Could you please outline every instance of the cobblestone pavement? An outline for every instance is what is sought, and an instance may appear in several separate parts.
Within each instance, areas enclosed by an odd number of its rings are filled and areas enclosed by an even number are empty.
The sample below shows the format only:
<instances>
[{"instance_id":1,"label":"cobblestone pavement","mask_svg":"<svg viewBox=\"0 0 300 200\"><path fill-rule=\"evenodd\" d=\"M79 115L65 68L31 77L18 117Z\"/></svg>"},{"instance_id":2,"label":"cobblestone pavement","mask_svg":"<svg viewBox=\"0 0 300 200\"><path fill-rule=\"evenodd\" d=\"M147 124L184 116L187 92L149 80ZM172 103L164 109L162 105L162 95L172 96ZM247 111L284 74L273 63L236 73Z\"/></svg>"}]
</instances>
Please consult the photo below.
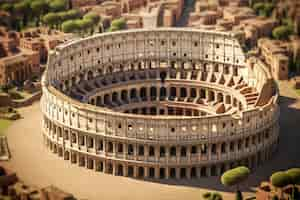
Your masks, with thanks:
<instances>
[{"instance_id":1,"label":"cobblestone pavement","mask_svg":"<svg viewBox=\"0 0 300 200\"><path fill-rule=\"evenodd\" d=\"M44 146L42 142L41 129L41 114L38 102L33 105L19 110L24 118L14 123L7 129L8 141L12 157L10 161L0 163L16 171L21 180L28 184L41 187L52 184L59 187L64 190L72 193L77 197L92 200L106 199L113 200L141 200L153 200L157 199L168 200L180 200L184 199L195 200L201 199L201 193L208 190L220 190L226 200L233 198L232 190L225 188L220 184L219 177L213 178L205 178L195 181L187 181L160 183L138 180L122 177L117 177L79 167L63 160L57 156L49 152ZM298 145L300 138L300 100L294 90L290 89L288 82L282 82L280 86L282 96L280 100L281 108L281 136L279 150L273 159L259 168L250 176L248 181L242 186L245 188L252 188L245 191L246 196L253 195L251 190L253 188L258 185L260 180L267 180L270 174L277 170L286 169L293 166L300 166L300 149Z\"/></svg>"}]
</instances>

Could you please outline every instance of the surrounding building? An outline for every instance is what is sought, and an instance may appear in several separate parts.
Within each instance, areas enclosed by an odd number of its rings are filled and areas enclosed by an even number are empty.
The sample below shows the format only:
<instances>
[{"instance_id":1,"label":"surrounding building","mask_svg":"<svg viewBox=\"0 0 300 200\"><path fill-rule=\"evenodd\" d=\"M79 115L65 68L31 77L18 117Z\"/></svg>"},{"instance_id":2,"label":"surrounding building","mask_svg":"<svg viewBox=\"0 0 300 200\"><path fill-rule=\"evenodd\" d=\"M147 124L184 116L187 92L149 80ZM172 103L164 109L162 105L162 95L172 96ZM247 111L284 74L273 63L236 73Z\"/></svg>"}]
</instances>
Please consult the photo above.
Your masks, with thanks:
<instances>
[{"instance_id":1,"label":"surrounding building","mask_svg":"<svg viewBox=\"0 0 300 200\"><path fill-rule=\"evenodd\" d=\"M26 49L19 48L19 33L12 31L8 31L6 28L2 27L0 29L0 42L1 40L0 47L0 85L4 85L12 83L19 84L26 80L31 78L33 74L34 69L39 68L39 61L37 52Z\"/></svg>"},{"instance_id":2,"label":"surrounding building","mask_svg":"<svg viewBox=\"0 0 300 200\"><path fill-rule=\"evenodd\" d=\"M208 176L218 176L228 169L241 165L254 169L263 162L269 159L278 146L279 128L278 124L279 110L277 103L278 94L272 77L265 63L258 57L245 58L239 40L231 33L226 33L193 29L162 28L162 29L126 31L93 36L66 44L60 45L50 54L48 67L42 79L43 93L41 104L43 115L43 136L46 146L54 153L68 162L90 169L115 175L139 178L162 179L183 179L200 178Z\"/></svg>"}]
</instances>

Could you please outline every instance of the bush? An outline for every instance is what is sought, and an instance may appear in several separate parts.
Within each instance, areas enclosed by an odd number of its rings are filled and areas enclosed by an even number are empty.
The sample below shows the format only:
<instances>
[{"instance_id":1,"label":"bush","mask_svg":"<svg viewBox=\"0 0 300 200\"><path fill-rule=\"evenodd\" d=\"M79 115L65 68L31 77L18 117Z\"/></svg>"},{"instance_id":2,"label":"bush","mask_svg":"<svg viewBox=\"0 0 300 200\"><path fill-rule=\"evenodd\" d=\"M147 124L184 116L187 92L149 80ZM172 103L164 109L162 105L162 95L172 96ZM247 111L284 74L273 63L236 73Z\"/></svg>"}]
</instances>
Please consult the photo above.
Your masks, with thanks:
<instances>
[{"instance_id":1,"label":"bush","mask_svg":"<svg viewBox=\"0 0 300 200\"><path fill-rule=\"evenodd\" d=\"M270 178L270 182L271 182L273 186L278 187L280 188L285 186L291 183L291 179L287 173L282 171L277 172L273 173L271 177Z\"/></svg>"},{"instance_id":2,"label":"bush","mask_svg":"<svg viewBox=\"0 0 300 200\"><path fill-rule=\"evenodd\" d=\"M272 36L276 39L280 40L284 39L288 39L289 35L292 34L292 31L290 27L286 25L282 25L284 26L279 26L273 29L272 34Z\"/></svg>"},{"instance_id":3,"label":"bush","mask_svg":"<svg viewBox=\"0 0 300 200\"><path fill-rule=\"evenodd\" d=\"M290 178L290 182L293 184L300 184L300 168L293 168L286 171L287 174Z\"/></svg>"},{"instance_id":4,"label":"bush","mask_svg":"<svg viewBox=\"0 0 300 200\"><path fill-rule=\"evenodd\" d=\"M236 198L234 199L239 200L243 200L243 198L242 194L240 190L239 189L236 193Z\"/></svg>"},{"instance_id":5,"label":"bush","mask_svg":"<svg viewBox=\"0 0 300 200\"><path fill-rule=\"evenodd\" d=\"M213 192L211 199L214 200L222 200L223 199L221 194L220 194L216 192L214 194Z\"/></svg>"},{"instance_id":6,"label":"bush","mask_svg":"<svg viewBox=\"0 0 300 200\"><path fill-rule=\"evenodd\" d=\"M274 195L272 198L272 200L279 200L279 199L277 195Z\"/></svg>"},{"instance_id":7,"label":"bush","mask_svg":"<svg viewBox=\"0 0 300 200\"><path fill-rule=\"evenodd\" d=\"M222 184L226 186L230 186L235 185L243 181L249 176L250 172L250 171L247 167L241 166L227 171L222 175L221 180Z\"/></svg>"},{"instance_id":8,"label":"bush","mask_svg":"<svg viewBox=\"0 0 300 200\"><path fill-rule=\"evenodd\" d=\"M207 192L202 195L202 196L204 199L208 199L212 196L210 192Z\"/></svg>"}]
</instances>

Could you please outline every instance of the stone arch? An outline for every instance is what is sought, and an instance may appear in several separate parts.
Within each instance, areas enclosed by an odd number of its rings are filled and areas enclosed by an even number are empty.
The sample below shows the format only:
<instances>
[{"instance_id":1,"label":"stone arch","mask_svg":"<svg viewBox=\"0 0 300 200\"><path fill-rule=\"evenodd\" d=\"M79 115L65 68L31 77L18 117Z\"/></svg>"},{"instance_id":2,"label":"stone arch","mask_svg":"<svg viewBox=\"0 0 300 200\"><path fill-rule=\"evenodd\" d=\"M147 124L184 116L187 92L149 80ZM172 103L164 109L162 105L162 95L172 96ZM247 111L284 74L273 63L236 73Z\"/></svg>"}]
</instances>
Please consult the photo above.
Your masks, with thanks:
<instances>
[{"instance_id":1,"label":"stone arch","mask_svg":"<svg viewBox=\"0 0 300 200\"><path fill-rule=\"evenodd\" d=\"M197 178L197 171L196 167L192 167L190 172L190 176L193 180L193 178Z\"/></svg>"},{"instance_id":2,"label":"stone arch","mask_svg":"<svg viewBox=\"0 0 300 200\"><path fill-rule=\"evenodd\" d=\"M173 145L170 149L170 156L176 156L176 147L174 146Z\"/></svg>"},{"instance_id":3,"label":"stone arch","mask_svg":"<svg viewBox=\"0 0 300 200\"><path fill-rule=\"evenodd\" d=\"M146 87L142 87L141 89L140 87L140 98L143 100L147 100L147 91Z\"/></svg>"},{"instance_id":4,"label":"stone arch","mask_svg":"<svg viewBox=\"0 0 300 200\"><path fill-rule=\"evenodd\" d=\"M170 96L173 98L177 97L177 93L176 95L177 92L175 87L171 87L170 90Z\"/></svg>"},{"instance_id":5,"label":"stone arch","mask_svg":"<svg viewBox=\"0 0 300 200\"><path fill-rule=\"evenodd\" d=\"M110 94L105 94L104 97L104 104L109 105L110 105L110 101L111 103L110 98Z\"/></svg>"},{"instance_id":6,"label":"stone arch","mask_svg":"<svg viewBox=\"0 0 300 200\"><path fill-rule=\"evenodd\" d=\"M157 97L157 91L156 87L152 86L150 89L150 93L151 99L156 99Z\"/></svg>"},{"instance_id":7,"label":"stone arch","mask_svg":"<svg viewBox=\"0 0 300 200\"><path fill-rule=\"evenodd\" d=\"M165 98L167 94L167 91L165 87L161 87L160 90L160 98Z\"/></svg>"},{"instance_id":8,"label":"stone arch","mask_svg":"<svg viewBox=\"0 0 300 200\"><path fill-rule=\"evenodd\" d=\"M123 166L124 165L118 164L117 169L117 175L119 176L123 176Z\"/></svg>"},{"instance_id":9,"label":"stone arch","mask_svg":"<svg viewBox=\"0 0 300 200\"><path fill-rule=\"evenodd\" d=\"M87 80L92 80L93 78L93 72L92 71L88 71L87 74Z\"/></svg>"},{"instance_id":10,"label":"stone arch","mask_svg":"<svg viewBox=\"0 0 300 200\"><path fill-rule=\"evenodd\" d=\"M187 97L187 92L186 88L182 87L180 89L180 97L184 98Z\"/></svg>"},{"instance_id":11,"label":"stone arch","mask_svg":"<svg viewBox=\"0 0 300 200\"><path fill-rule=\"evenodd\" d=\"M121 93L121 100L125 102L129 101L128 100L128 91L126 90L122 90Z\"/></svg>"},{"instance_id":12,"label":"stone arch","mask_svg":"<svg viewBox=\"0 0 300 200\"><path fill-rule=\"evenodd\" d=\"M222 93L218 93L217 96L217 101L219 102L223 102L224 98L223 94Z\"/></svg>"},{"instance_id":13,"label":"stone arch","mask_svg":"<svg viewBox=\"0 0 300 200\"><path fill-rule=\"evenodd\" d=\"M130 91L130 99L136 99L137 97L137 89L136 88L132 88Z\"/></svg>"},{"instance_id":14,"label":"stone arch","mask_svg":"<svg viewBox=\"0 0 300 200\"><path fill-rule=\"evenodd\" d=\"M145 172L144 167L138 167L138 177L143 178L145 173L144 174L144 170Z\"/></svg>"},{"instance_id":15,"label":"stone arch","mask_svg":"<svg viewBox=\"0 0 300 200\"><path fill-rule=\"evenodd\" d=\"M169 171L170 175L169 173L170 178L176 178L176 168L170 168L170 173Z\"/></svg>"},{"instance_id":16,"label":"stone arch","mask_svg":"<svg viewBox=\"0 0 300 200\"><path fill-rule=\"evenodd\" d=\"M112 100L113 102L117 102L118 100L118 93L117 92L113 92L112 95Z\"/></svg>"}]
</instances>

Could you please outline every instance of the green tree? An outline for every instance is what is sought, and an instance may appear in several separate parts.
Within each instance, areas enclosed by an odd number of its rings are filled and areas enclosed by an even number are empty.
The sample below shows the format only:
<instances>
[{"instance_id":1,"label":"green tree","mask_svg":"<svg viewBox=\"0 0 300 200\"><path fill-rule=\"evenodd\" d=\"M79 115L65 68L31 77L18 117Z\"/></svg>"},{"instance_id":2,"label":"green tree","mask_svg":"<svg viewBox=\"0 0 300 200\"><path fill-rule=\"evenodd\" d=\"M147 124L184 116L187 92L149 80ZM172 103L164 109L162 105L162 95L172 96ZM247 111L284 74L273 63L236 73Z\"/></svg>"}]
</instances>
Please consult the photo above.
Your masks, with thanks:
<instances>
[{"instance_id":1,"label":"green tree","mask_svg":"<svg viewBox=\"0 0 300 200\"><path fill-rule=\"evenodd\" d=\"M291 183L291 179L289 175L286 172L280 171L278 172L273 173L271 177L270 176L270 181L273 186L280 189L281 197L283 196L282 190L281 189L286 186L290 184Z\"/></svg>"},{"instance_id":2,"label":"green tree","mask_svg":"<svg viewBox=\"0 0 300 200\"><path fill-rule=\"evenodd\" d=\"M264 9L264 3L260 2L256 3L254 3L253 8L256 14L258 15L260 11L260 10Z\"/></svg>"},{"instance_id":3,"label":"green tree","mask_svg":"<svg viewBox=\"0 0 300 200\"><path fill-rule=\"evenodd\" d=\"M91 35L94 31L94 27L98 25L100 20L100 16L97 14L93 12L89 12L91 13L87 13L86 16L85 14L83 18L85 19L92 20L93 23L91 29Z\"/></svg>"},{"instance_id":4,"label":"green tree","mask_svg":"<svg viewBox=\"0 0 300 200\"><path fill-rule=\"evenodd\" d=\"M77 22L74 20L68 20L62 23L62 30L67 33L73 33L77 31L78 31L79 27Z\"/></svg>"},{"instance_id":5,"label":"green tree","mask_svg":"<svg viewBox=\"0 0 300 200\"><path fill-rule=\"evenodd\" d=\"M292 168L286 171L286 172L290 178L290 183L293 184L292 199L293 200L297 198L298 198L298 194L296 186L296 184L300 184L300 168Z\"/></svg>"},{"instance_id":6,"label":"green tree","mask_svg":"<svg viewBox=\"0 0 300 200\"><path fill-rule=\"evenodd\" d=\"M16 14L20 17L21 17L22 21L22 25L25 26L27 26L29 14L30 12L30 5L29 3L25 1L20 1L22 2L19 2L15 4L14 3L14 8L13 8Z\"/></svg>"},{"instance_id":7,"label":"green tree","mask_svg":"<svg viewBox=\"0 0 300 200\"><path fill-rule=\"evenodd\" d=\"M111 32L124 29L126 28L126 22L124 18L119 18L121 19L117 19L113 20L109 29L110 33Z\"/></svg>"},{"instance_id":8,"label":"green tree","mask_svg":"<svg viewBox=\"0 0 300 200\"><path fill-rule=\"evenodd\" d=\"M239 190L239 184L245 180L246 180L250 173L250 171L247 167L241 166L240 166L227 171L221 176L221 181L223 185L228 186L232 186L236 185L237 187L237 198L241 195L241 192ZM238 194L239 192L240 194Z\"/></svg>"},{"instance_id":9,"label":"green tree","mask_svg":"<svg viewBox=\"0 0 300 200\"><path fill-rule=\"evenodd\" d=\"M211 192L207 192L202 195L203 199L208 200L223 200L223 199L222 195L216 192L212 193Z\"/></svg>"},{"instance_id":10,"label":"green tree","mask_svg":"<svg viewBox=\"0 0 300 200\"><path fill-rule=\"evenodd\" d=\"M99 23L100 19L100 16L97 14L93 12L90 12L86 14L86 16L85 14L83 18L86 19L91 19L95 25L96 24Z\"/></svg>"},{"instance_id":11,"label":"green tree","mask_svg":"<svg viewBox=\"0 0 300 200\"><path fill-rule=\"evenodd\" d=\"M55 24L56 26L58 25L60 21L60 17L57 13L53 13L51 12L43 16L43 22L48 25L52 28L53 28Z\"/></svg>"},{"instance_id":12,"label":"green tree","mask_svg":"<svg viewBox=\"0 0 300 200\"><path fill-rule=\"evenodd\" d=\"M90 30L91 29L93 25L93 21L90 19L80 19L82 20L78 20L76 21L78 25L79 29L81 33L87 33L89 29Z\"/></svg>"},{"instance_id":13,"label":"green tree","mask_svg":"<svg viewBox=\"0 0 300 200\"><path fill-rule=\"evenodd\" d=\"M288 39L289 35L292 34L290 27L286 26L279 26L275 28L274 28L272 32L272 36L276 39L280 40L284 39Z\"/></svg>"},{"instance_id":14,"label":"green tree","mask_svg":"<svg viewBox=\"0 0 300 200\"><path fill-rule=\"evenodd\" d=\"M9 3L5 3L1 5L1 10L11 13L12 13L14 5L13 7L13 4Z\"/></svg>"},{"instance_id":15,"label":"green tree","mask_svg":"<svg viewBox=\"0 0 300 200\"><path fill-rule=\"evenodd\" d=\"M32 1L30 5L32 12L33 15L36 19L36 26L38 26L40 22L41 18L42 15L47 11L48 5L46 1L44 0L35 0L33 1Z\"/></svg>"},{"instance_id":16,"label":"green tree","mask_svg":"<svg viewBox=\"0 0 300 200\"><path fill-rule=\"evenodd\" d=\"M51 11L56 12L62 11L66 10L67 6L67 1L65 0L54 0L50 2L49 5Z\"/></svg>"}]
</instances>

